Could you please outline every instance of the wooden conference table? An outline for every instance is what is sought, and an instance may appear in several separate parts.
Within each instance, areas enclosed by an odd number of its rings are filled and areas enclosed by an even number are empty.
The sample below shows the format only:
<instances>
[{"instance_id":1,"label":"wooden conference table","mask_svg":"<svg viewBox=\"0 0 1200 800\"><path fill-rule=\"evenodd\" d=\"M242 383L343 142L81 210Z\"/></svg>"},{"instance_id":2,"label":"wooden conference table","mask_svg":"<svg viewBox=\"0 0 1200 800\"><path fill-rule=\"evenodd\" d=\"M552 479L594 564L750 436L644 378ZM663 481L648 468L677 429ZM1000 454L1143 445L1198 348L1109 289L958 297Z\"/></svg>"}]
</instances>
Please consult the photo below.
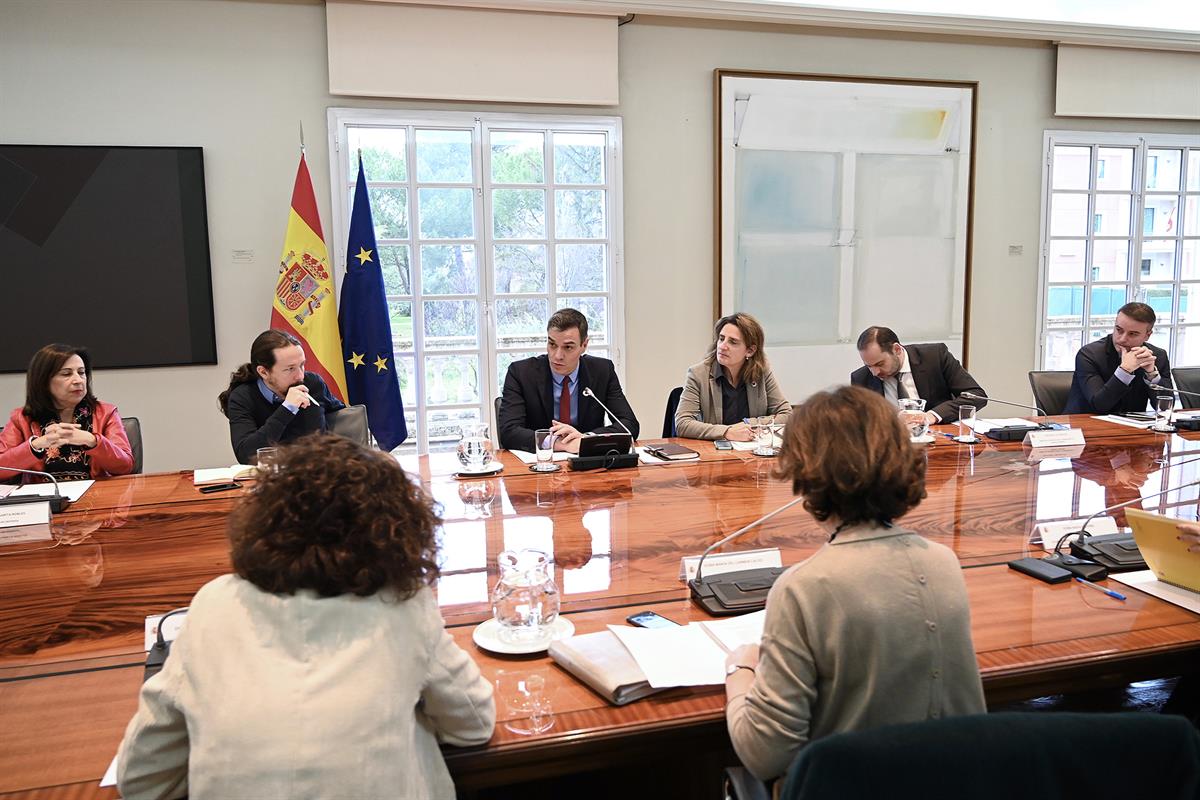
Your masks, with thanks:
<instances>
[{"instance_id":1,"label":"wooden conference table","mask_svg":"<svg viewBox=\"0 0 1200 800\"><path fill-rule=\"evenodd\" d=\"M722 688L677 689L616 709L543 656L497 656L478 649L471 640L473 627L490 616L488 599L499 551L527 546L553 553L562 606L580 633L592 632L647 607L679 622L705 618L678 577L680 556L693 553L791 499L790 486L772 477L773 460L693 442L702 460L606 472L533 474L510 453L501 453L504 471L494 478L457 480L451 453L403 459L444 508L443 574L437 588L447 627L496 687L498 725L486 747L447 750L447 760L460 791L573 772L674 747L726 747ZM53 518L49 540L0 545L0 794L27 798L116 797L115 790L96 788L134 710L142 677L144 617L182 606L203 583L230 569L223 526L239 492L200 494L185 472L100 480L66 512ZM1200 660L1200 616L1131 589L1124 604L1076 584L1047 585L1006 569L1007 560L1040 552L1030 541L1036 522L1072 518L1200 478L1200 433L1165 436L1084 417L1071 417L1089 442L1079 456L1041 459L1019 443L961 445L941 436L928 449L928 498L902 522L958 553L970 595L974 640L989 702L995 703L1078 688L1190 672ZM733 549L779 547L786 565L805 558L826 540L816 524L798 505L746 535ZM1144 505L1195 519L1198 490L1192 486Z\"/></svg>"}]
</instances>

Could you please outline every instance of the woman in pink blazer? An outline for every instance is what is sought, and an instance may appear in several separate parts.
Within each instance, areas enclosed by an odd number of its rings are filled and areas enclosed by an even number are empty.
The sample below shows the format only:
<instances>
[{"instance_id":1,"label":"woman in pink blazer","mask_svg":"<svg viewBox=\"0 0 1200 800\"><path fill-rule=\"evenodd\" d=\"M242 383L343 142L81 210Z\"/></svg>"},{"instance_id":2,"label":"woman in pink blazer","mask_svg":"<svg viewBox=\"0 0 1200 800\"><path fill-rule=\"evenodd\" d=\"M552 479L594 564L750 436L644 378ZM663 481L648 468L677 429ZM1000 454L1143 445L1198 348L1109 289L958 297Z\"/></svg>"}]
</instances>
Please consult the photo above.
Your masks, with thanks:
<instances>
[{"instance_id":1,"label":"woman in pink blazer","mask_svg":"<svg viewBox=\"0 0 1200 800\"><path fill-rule=\"evenodd\" d=\"M60 480L75 480L126 474L133 470L132 450L116 406L96 400L92 390L92 372L90 356L85 349L52 343L35 353L27 371L25 407L14 409L0 436L0 482L35 482L41 480L36 476L4 469L4 467L49 472Z\"/></svg>"}]
</instances>

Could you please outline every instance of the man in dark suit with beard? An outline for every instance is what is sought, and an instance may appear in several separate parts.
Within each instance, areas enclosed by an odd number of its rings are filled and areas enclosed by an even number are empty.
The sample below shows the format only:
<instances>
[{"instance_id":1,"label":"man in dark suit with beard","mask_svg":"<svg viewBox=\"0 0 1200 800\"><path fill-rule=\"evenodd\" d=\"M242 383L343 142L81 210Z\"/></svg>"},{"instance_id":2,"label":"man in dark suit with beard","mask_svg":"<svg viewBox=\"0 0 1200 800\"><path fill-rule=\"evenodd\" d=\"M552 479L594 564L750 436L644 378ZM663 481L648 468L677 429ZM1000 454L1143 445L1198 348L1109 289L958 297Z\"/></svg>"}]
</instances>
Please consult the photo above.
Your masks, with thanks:
<instances>
[{"instance_id":1,"label":"man in dark suit with beard","mask_svg":"<svg viewBox=\"0 0 1200 800\"><path fill-rule=\"evenodd\" d=\"M623 392L611 360L586 355L588 340L588 325L585 316L575 309L566 308L558 311L550 318L547 328L547 354L518 361L510 365L505 379L498 421L500 445L507 449L533 451L535 430L550 429L556 434L554 449L577 453L581 438L588 433L622 433L626 430L618 424L605 426L605 411L596 400L583 393L587 388L606 405L636 438L639 431L639 424Z\"/></svg>"},{"instance_id":2,"label":"man in dark suit with beard","mask_svg":"<svg viewBox=\"0 0 1200 800\"><path fill-rule=\"evenodd\" d=\"M942 343L901 345L894 331L883 326L872 326L863 331L858 340L857 347L864 366L851 373L850 383L879 393L895 405L899 398L921 398L925 400L929 424L957 422L961 405L985 406L985 401L958 399L964 391L983 396L987 394Z\"/></svg>"}]
</instances>

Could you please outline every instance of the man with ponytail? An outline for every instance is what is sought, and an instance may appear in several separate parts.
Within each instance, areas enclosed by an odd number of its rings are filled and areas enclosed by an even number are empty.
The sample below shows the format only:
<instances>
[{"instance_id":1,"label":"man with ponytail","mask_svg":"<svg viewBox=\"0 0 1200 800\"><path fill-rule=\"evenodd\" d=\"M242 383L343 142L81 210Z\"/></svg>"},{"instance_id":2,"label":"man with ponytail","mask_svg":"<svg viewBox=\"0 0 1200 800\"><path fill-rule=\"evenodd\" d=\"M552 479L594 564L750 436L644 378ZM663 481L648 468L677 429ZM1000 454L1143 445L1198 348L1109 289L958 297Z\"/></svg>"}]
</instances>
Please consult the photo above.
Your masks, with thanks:
<instances>
[{"instance_id":1,"label":"man with ponytail","mask_svg":"<svg viewBox=\"0 0 1200 800\"><path fill-rule=\"evenodd\" d=\"M303 435L327 430L325 414L344 408L344 404L331 395L325 382L318 374L305 371L305 354L300 342L289 333L272 328L257 336L251 347L251 360L231 374L229 387L218 396L220 408L229 421L232 445L239 463L255 464L257 450L293 440Z\"/></svg>"}]
</instances>

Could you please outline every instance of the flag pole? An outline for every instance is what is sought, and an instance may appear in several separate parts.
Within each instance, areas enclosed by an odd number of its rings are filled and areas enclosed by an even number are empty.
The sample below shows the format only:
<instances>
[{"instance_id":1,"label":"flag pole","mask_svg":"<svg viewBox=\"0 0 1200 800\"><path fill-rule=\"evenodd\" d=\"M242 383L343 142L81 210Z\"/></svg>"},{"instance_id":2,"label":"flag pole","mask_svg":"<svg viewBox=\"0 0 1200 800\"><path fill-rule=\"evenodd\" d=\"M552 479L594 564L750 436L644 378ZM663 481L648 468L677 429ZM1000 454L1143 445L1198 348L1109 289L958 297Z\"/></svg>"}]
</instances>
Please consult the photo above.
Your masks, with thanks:
<instances>
[{"instance_id":1,"label":"flag pole","mask_svg":"<svg viewBox=\"0 0 1200 800\"><path fill-rule=\"evenodd\" d=\"M306 152L304 137L303 124L302 119L299 123L300 143L300 147L301 155L304 156Z\"/></svg>"}]
</instances>

